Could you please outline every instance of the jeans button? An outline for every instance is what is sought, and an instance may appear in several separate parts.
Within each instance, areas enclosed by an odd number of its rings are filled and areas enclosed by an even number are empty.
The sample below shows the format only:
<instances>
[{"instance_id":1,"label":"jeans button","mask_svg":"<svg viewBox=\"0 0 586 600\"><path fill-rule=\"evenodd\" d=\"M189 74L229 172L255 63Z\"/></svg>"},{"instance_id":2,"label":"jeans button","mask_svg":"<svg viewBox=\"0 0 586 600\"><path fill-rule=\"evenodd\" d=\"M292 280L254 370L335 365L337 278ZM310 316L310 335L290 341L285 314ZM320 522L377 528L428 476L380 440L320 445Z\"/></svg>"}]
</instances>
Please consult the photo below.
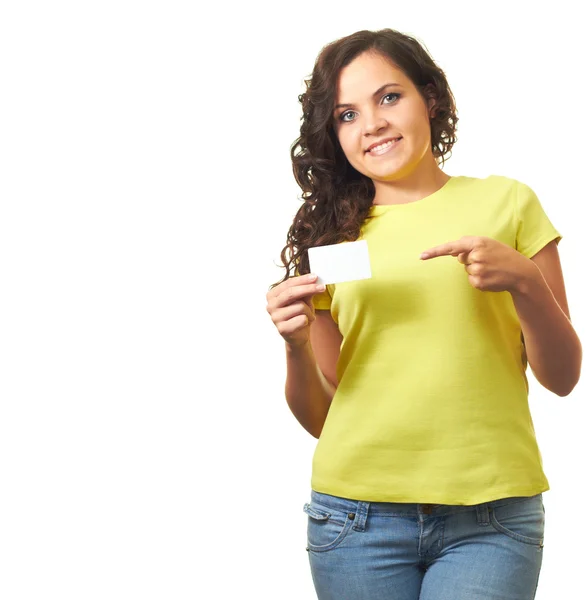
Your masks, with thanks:
<instances>
[{"instance_id":1,"label":"jeans button","mask_svg":"<svg viewBox=\"0 0 586 600\"><path fill-rule=\"evenodd\" d=\"M349 513L348 517L350 520L354 520L355 516L355 513Z\"/></svg>"}]
</instances>

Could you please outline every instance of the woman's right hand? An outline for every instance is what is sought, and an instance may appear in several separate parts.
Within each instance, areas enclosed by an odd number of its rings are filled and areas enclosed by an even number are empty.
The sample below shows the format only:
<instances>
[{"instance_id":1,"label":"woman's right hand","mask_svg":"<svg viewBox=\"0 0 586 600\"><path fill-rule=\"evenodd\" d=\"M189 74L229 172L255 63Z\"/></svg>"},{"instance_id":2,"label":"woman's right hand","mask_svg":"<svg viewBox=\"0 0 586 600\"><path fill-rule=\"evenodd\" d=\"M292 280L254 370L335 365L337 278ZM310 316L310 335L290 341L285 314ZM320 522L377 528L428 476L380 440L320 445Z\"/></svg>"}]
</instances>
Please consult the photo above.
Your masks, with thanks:
<instances>
[{"instance_id":1,"label":"woman's right hand","mask_svg":"<svg viewBox=\"0 0 586 600\"><path fill-rule=\"evenodd\" d=\"M315 310L311 301L312 296L325 290L325 286L321 290L315 282L317 276L309 275L293 276L276 286L267 293L267 311L280 334L290 346L301 346L309 341L309 329L315 318Z\"/></svg>"}]
</instances>

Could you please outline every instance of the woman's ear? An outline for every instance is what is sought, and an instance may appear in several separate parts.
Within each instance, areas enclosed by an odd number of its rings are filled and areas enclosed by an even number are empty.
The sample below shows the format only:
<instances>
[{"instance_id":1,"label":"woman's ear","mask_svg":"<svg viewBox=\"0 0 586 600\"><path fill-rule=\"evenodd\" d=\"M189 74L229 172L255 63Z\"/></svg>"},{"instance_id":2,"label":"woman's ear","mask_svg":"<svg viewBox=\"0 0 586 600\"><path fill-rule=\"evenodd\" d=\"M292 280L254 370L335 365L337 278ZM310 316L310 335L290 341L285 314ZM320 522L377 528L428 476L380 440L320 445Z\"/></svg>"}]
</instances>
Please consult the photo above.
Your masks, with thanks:
<instances>
[{"instance_id":1,"label":"woman's ear","mask_svg":"<svg viewBox=\"0 0 586 600\"><path fill-rule=\"evenodd\" d=\"M430 119L436 118L435 117L435 111L433 107L434 107L436 103L435 99L432 99L429 109L429 113Z\"/></svg>"},{"instance_id":2,"label":"woman's ear","mask_svg":"<svg viewBox=\"0 0 586 600\"><path fill-rule=\"evenodd\" d=\"M435 86L432 84L427 84L424 89L428 110L429 117L432 119L436 116L434 108L437 103L436 97L437 93Z\"/></svg>"}]
</instances>

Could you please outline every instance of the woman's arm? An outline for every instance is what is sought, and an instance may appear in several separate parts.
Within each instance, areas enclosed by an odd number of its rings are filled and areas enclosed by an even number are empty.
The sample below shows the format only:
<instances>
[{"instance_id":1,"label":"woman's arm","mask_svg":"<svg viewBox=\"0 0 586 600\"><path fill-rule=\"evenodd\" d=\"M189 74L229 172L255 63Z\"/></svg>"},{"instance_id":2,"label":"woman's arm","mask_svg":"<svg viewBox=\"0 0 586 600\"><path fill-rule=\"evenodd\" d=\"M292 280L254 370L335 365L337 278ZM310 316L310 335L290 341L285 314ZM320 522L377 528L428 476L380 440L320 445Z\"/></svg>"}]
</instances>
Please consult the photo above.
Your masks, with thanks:
<instances>
[{"instance_id":1,"label":"woman's arm","mask_svg":"<svg viewBox=\"0 0 586 600\"><path fill-rule=\"evenodd\" d=\"M582 361L582 348L580 340L571 323L559 255L556 242L552 241L531 259L535 267L515 291L511 292L516 310L519 316L526 347L527 359L536 378L543 386L559 396L568 396L579 381Z\"/></svg>"},{"instance_id":2,"label":"woman's arm","mask_svg":"<svg viewBox=\"0 0 586 600\"><path fill-rule=\"evenodd\" d=\"M292 346L286 343L287 376L285 387L286 400L290 409L300 424L315 438L319 438L327 416L336 388L327 379L320 370L310 342L309 341L301 346Z\"/></svg>"}]
</instances>

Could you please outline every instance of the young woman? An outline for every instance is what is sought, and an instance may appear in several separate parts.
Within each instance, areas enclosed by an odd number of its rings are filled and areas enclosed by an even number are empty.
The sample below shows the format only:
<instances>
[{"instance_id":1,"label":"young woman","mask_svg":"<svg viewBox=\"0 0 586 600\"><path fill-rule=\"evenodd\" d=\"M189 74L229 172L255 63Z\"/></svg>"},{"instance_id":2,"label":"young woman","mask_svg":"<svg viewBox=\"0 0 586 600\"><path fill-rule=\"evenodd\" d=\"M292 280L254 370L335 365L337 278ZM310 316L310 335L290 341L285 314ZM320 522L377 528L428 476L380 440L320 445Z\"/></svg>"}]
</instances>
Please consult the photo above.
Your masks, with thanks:
<instances>
[{"instance_id":1,"label":"young woman","mask_svg":"<svg viewBox=\"0 0 586 600\"><path fill-rule=\"evenodd\" d=\"M527 362L542 385L560 397L569 394L579 380L582 356L581 343L571 323L557 247L560 237L529 185L497 174L484 178L446 175L440 167L456 140L456 107L444 74L416 39L390 29L361 31L328 44L319 54L305 93L299 96L304 111L300 134L291 152L295 177L303 192L303 202L289 231L288 242L281 255L288 274L267 293L267 309L287 348L286 400L296 419L318 441L313 460L311 500L304 508L308 519L307 548L314 585L320 600L528 600L535 597L544 546L544 507L541 493L549 489L528 405ZM367 240L372 278L318 287L309 273L308 247Z\"/></svg>"}]
</instances>

